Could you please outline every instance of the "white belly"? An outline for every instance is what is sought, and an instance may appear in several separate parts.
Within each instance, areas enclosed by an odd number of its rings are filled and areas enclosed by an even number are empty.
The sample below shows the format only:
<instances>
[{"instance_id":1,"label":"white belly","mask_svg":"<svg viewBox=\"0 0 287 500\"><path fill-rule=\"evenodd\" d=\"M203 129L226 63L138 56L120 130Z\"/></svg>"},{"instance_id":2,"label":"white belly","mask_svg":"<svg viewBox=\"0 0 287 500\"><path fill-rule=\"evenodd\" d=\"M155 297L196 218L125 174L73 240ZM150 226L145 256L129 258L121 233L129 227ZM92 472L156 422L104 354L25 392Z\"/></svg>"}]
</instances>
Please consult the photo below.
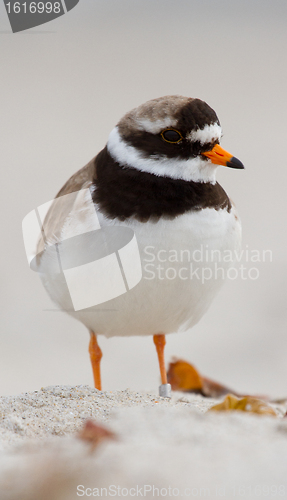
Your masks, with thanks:
<instances>
[{"instance_id":1,"label":"white belly","mask_svg":"<svg viewBox=\"0 0 287 500\"><path fill-rule=\"evenodd\" d=\"M241 226L233 207L230 213L225 210L206 209L196 212L190 212L171 220L160 220L155 223L141 223L135 220L122 222L109 220L98 213L101 227L116 225L128 226L135 232L140 252L143 275L141 281L133 288L126 293L104 303L75 312L72 307L70 297L63 274L42 274L42 281L51 297L59 306L96 333L108 336L152 335L158 333L171 333L186 330L198 322L209 306L213 298L222 285L230 262L224 262L221 257L228 251L239 250L241 238ZM63 237L68 237L69 227ZM210 262L211 256L218 262ZM41 262L45 264L45 254ZM85 224L91 229L89 221ZM81 214L81 225L84 220Z\"/></svg>"}]
</instances>

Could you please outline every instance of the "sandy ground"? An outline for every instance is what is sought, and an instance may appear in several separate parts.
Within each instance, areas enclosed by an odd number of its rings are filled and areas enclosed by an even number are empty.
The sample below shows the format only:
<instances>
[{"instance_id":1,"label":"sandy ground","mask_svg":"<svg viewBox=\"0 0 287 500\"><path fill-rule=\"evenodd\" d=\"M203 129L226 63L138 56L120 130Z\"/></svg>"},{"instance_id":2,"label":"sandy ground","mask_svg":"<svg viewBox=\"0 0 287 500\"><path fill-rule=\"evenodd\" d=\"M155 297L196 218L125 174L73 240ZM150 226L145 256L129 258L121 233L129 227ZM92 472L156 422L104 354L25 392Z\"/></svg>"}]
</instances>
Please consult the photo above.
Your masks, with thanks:
<instances>
[{"instance_id":1,"label":"sandy ground","mask_svg":"<svg viewBox=\"0 0 287 500\"><path fill-rule=\"evenodd\" d=\"M287 408L282 404L274 404L278 417L257 416L240 412L226 413L205 413L217 401L199 396L174 392L170 401L150 392L133 392L129 390L113 392L100 392L87 386L52 386L38 391L0 399L1 439L0 464L0 500L73 500L81 497L148 498L218 498L286 498L287 430L287 419L282 418ZM82 429L86 419L92 419L114 432L116 439L103 442L93 450L90 444L79 439L78 432Z\"/></svg>"}]
</instances>

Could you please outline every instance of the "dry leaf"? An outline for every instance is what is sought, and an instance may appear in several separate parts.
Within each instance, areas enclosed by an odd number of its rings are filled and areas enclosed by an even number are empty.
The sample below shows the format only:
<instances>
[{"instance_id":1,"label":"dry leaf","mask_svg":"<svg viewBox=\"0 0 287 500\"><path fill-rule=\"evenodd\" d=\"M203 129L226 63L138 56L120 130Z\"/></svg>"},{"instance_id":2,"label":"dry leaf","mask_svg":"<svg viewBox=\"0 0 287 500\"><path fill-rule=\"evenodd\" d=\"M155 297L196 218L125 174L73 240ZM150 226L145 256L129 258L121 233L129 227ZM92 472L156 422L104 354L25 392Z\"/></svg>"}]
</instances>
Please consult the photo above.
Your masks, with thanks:
<instances>
[{"instance_id":1,"label":"dry leaf","mask_svg":"<svg viewBox=\"0 0 287 500\"><path fill-rule=\"evenodd\" d=\"M221 384L210 379L205 377L202 377L203 383L203 390L202 392L204 396L213 398L215 397L219 397L227 394L231 392L236 395L236 396L241 397L242 395Z\"/></svg>"},{"instance_id":2,"label":"dry leaf","mask_svg":"<svg viewBox=\"0 0 287 500\"><path fill-rule=\"evenodd\" d=\"M259 399L249 396L240 399L229 393L225 398L223 402L212 407L207 411L241 411L265 415L276 416L274 409L265 402Z\"/></svg>"},{"instance_id":3,"label":"dry leaf","mask_svg":"<svg viewBox=\"0 0 287 500\"><path fill-rule=\"evenodd\" d=\"M231 389L216 382L208 378L201 376L197 369L189 363L183 360L175 360L169 364L167 376L173 390L179 390L189 392L195 392L207 397L218 397L232 392L238 396L242 396Z\"/></svg>"},{"instance_id":4,"label":"dry leaf","mask_svg":"<svg viewBox=\"0 0 287 500\"><path fill-rule=\"evenodd\" d=\"M177 390L190 391L201 392L203 387L203 383L202 378L196 368L187 362L183 360L173 360L175 361L170 363L167 374L168 382L171 384L172 390Z\"/></svg>"},{"instance_id":5,"label":"dry leaf","mask_svg":"<svg viewBox=\"0 0 287 500\"><path fill-rule=\"evenodd\" d=\"M91 444L93 449L98 446L101 441L108 439L117 439L114 433L107 429L103 426L98 424L91 420L87 420L82 430L78 433L78 438Z\"/></svg>"}]
</instances>

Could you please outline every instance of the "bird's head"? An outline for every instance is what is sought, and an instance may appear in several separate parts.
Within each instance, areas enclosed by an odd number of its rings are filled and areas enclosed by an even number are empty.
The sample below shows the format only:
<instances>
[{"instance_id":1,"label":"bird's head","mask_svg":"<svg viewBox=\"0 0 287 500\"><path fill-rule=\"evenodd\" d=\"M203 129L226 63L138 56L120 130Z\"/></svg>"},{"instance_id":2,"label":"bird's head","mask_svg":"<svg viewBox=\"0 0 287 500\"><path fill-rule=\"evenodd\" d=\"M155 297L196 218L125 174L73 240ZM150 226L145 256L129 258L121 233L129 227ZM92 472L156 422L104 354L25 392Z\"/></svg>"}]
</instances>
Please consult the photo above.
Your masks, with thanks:
<instances>
[{"instance_id":1,"label":"bird's head","mask_svg":"<svg viewBox=\"0 0 287 500\"><path fill-rule=\"evenodd\" d=\"M126 114L112 131L109 137L107 148L111 156L123 167L129 167L161 177L166 177L188 181L215 183L215 172L218 165L241 169L244 168L243 164L219 145L222 134L220 123L215 111L206 103L201 100L176 95L162 97L148 101Z\"/></svg>"}]
</instances>

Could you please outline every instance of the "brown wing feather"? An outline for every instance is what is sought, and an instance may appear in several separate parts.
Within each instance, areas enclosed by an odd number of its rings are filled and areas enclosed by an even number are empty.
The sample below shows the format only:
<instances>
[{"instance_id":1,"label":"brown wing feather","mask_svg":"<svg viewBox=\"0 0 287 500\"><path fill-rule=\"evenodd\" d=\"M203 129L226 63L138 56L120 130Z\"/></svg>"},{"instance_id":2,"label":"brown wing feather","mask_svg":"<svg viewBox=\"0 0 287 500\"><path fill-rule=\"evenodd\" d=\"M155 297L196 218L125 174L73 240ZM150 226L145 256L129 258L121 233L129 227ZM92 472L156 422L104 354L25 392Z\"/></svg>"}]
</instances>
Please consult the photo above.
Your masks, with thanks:
<instances>
[{"instance_id":1,"label":"brown wing feather","mask_svg":"<svg viewBox=\"0 0 287 500\"><path fill-rule=\"evenodd\" d=\"M57 206L54 202L51 206L44 220L43 229L46 241L58 241L60 236L63 225L67 217L71 210L77 195L77 192L82 189L89 186L95 177L95 156L88 164L72 175L60 190L55 197L57 200ZM41 237L37 245L37 256L44 250L44 242ZM71 193L75 193L75 197L71 197L67 202L67 198L63 199L63 203L59 202L58 198Z\"/></svg>"}]
</instances>

